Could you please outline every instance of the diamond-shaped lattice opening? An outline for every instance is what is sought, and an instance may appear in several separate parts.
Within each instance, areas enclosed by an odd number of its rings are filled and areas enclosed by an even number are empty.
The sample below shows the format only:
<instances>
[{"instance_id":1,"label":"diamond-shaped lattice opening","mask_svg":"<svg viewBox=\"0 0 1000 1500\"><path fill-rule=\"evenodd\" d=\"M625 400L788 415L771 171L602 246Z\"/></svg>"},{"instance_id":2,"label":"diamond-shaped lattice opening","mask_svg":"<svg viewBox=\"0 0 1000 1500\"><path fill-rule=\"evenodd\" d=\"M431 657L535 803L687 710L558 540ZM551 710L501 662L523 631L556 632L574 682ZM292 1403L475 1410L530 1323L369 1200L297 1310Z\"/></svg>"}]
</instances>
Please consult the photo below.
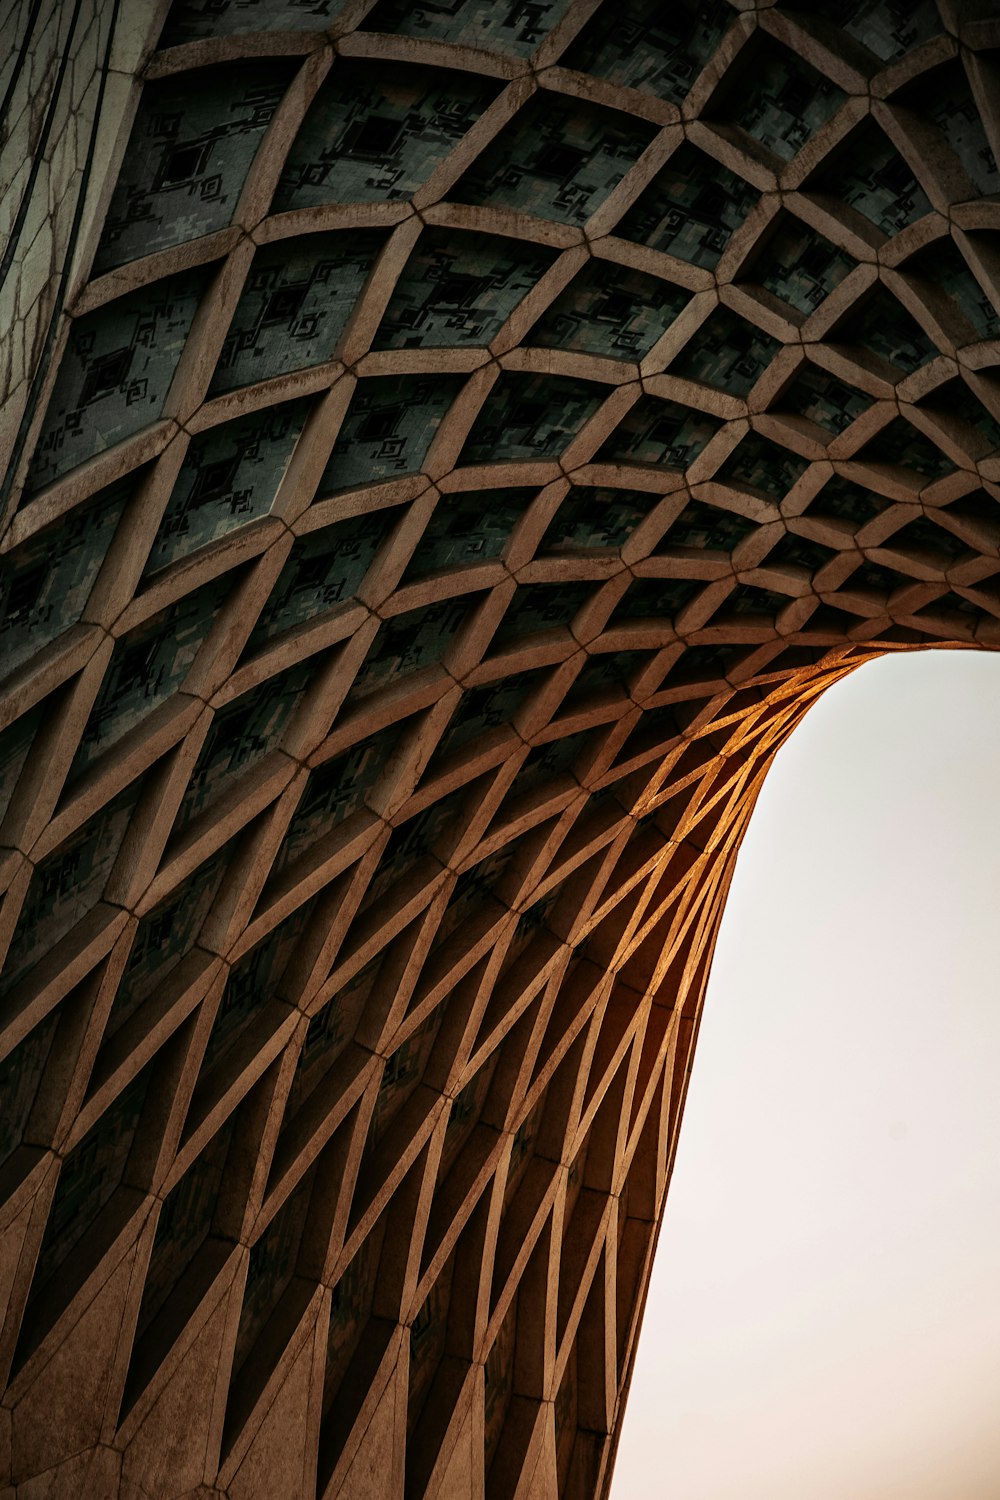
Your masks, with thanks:
<instances>
[{"instance_id":1,"label":"diamond-shaped lattice opening","mask_svg":"<svg viewBox=\"0 0 1000 1500\"><path fill-rule=\"evenodd\" d=\"M290 919L281 924L236 963L230 971L215 1014L202 1058L189 1121L198 1120L209 1104L214 1103L220 1081L224 1090L228 1083L225 1068L219 1073L218 1064L233 1056L239 1042L252 1029L271 1033L288 1016L291 1007L281 994L281 984L284 971L293 957L308 915L308 908L301 908Z\"/></svg>"},{"instance_id":2,"label":"diamond-shaped lattice opening","mask_svg":"<svg viewBox=\"0 0 1000 1500\"><path fill-rule=\"evenodd\" d=\"M941 22L932 0L855 0L826 0L823 19L843 28L848 35L864 45L882 62L893 60L942 31Z\"/></svg>"},{"instance_id":3,"label":"diamond-shaped lattice opening","mask_svg":"<svg viewBox=\"0 0 1000 1500\"><path fill-rule=\"evenodd\" d=\"M555 259L555 251L512 239L497 239L479 234L431 228L423 234L400 275L372 347L379 349L487 344Z\"/></svg>"},{"instance_id":4,"label":"diamond-shaped lattice opening","mask_svg":"<svg viewBox=\"0 0 1000 1500\"><path fill-rule=\"evenodd\" d=\"M364 800L385 770L396 744L394 737L387 732L366 737L312 770L272 866L273 872L277 874L317 844L363 806Z\"/></svg>"},{"instance_id":5,"label":"diamond-shaped lattice opening","mask_svg":"<svg viewBox=\"0 0 1000 1500\"><path fill-rule=\"evenodd\" d=\"M993 554L1000 545L1000 502L991 494L982 489L962 497L936 514L942 526L968 539L971 545Z\"/></svg>"},{"instance_id":6,"label":"diamond-shaped lattice opening","mask_svg":"<svg viewBox=\"0 0 1000 1500\"><path fill-rule=\"evenodd\" d=\"M912 426L905 418L898 417L884 428L856 455L861 461L897 466L910 471L927 480L935 480L952 471L955 465L931 440Z\"/></svg>"},{"instance_id":7,"label":"diamond-shaped lattice opening","mask_svg":"<svg viewBox=\"0 0 1000 1500\"><path fill-rule=\"evenodd\" d=\"M14 1362L17 1368L33 1350L55 1320L69 1290L86 1265L86 1256L75 1253L89 1231L95 1228L105 1208L121 1225L141 1201L140 1186L143 1163L132 1154L152 1080L153 1064L149 1064L137 1077L131 1080L63 1160L38 1256ZM112 1200L118 1196L118 1213Z\"/></svg>"},{"instance_id":8,"label":"diamond-shaped lattice opening","mask_svg":"<svg viewBox=\"0 0 1000 1500\"><path fill-rule=\"evenodd\" d=\"M1000 337L1000 314L970 268L954 241L947 235L936 240L907 260L903 268L904 272L919 277L924 285L916 287L920 296L927 290L932 296L944 293L953 306L952 318L956 342L960 345L979 339L992 339Z\"/></svg>"},{"instance_id":9,"label":"diamond-shaped lattice opening","mask_svg":"<svg viewBox=\"0 0 1000 1500\"><path fill-rule=\"evenodd\" d=\"M251 1357L254 1347L280 1303L299 1267L309 1220L317 1212L312 1200L318 1174L315 1165L282 1205L251 1248L233 1357L234 1375L238 1376ZM273 1362L273 1352L262 1348L258 1359L268 1369Z\"/></svg>"},{"instance_id":10,"label":"diamond-shaped lattice opening","mask_svg":"<svg viewBox=\"0 0 1000 1500\"><path fill-rule=\"evenodd\" d=\"M839 554L834 551L816 542L790 532L785 534L767 554L763 566L780 568L785 567L803 570L812 576Z\"/></svg>"},{"instance_id":11,"label":"diamond-shaped lattice opening","mask_svg":"<svg viewBox=\"0 0 1000 1500\"><path fill-rule=\"evenodd\" d=\"M744 437L717 473L716 478L740 487L748 487L776 500L783 499L808 466L807 461L752 431Z\"/></svg>"},{"instance_id":12,"label":"diamond-shaped lattice opening","mask_svg":"<svg viewBox=\"0 0 1000 1500\"><path fill-rule=\"evenodd\" d=\"M183 597L118 639L82 734L72 769L72 777L79 774L101 754L139 724L152 711L182 685L225 602L233 580L226 575Z\"/></svg>"},{"instance_id":13,"label":"diamond-shaped lattice opening","mask_svg":"<svg viewBox=\"0 0 1000 1500\"><path fill-rule=\"evenodd\" d=\"M385 238L380 234L358 231L347 233L314 234L270 244L257 250L210 385L210 394L216 394L332 360L340 338Z\"/></svg>"},{"instance_id":14,"label":"diamond-shaped lattice opening","mask_svg":"<svg viewBox=\"0 0 1000 1500\"><path fill-rule=\"evenodd\" d=\"M577 1371L577 1348L575 1340L556 1395L554 1406L556 1463L560 1494L564 1493L569 1477L571 1465L576 1444L578 1404Z\"/></svg>"},{"instance_id":15,"label":"diamond-shaped lattice opening","mask_svg":"<svg viewBox=\"0 0 1000 1500\"><path fill-rule=\"evenodd\" d=\"M527 343L543 347L566 348L622 360L638 360L649 351L691 299L689 292L671 283L603 260L591 260L546 312L528 335Z\"/></svg>"},{"instance_id":16,"label":"diamond-shaped lattice opening","mask_svg":"<svg viewBox=\"0 0 1000 1500\"><path fill-rule=\"evenodd\" d=\"M697 595L704 586L700 581L686 579L644 578L633 581L613 612L609 625L613 626L632 622L638 619L649 619L659 621L672 621Z\"/></svg>"},{"instance_id":17,"label":"diamond-shaped lattice opening","mask_svg":"<svg viewBox=\"0 0 1000 1500\"><path fill-rule=\"evenodd\" d=\"M5 676L79 621L137 479L119 481L0 558L0 671Z\"/></svg>"},{"instance_id":18,"label":"diamond-shaped lattice opening","mask_svg":"<svg viewBox=\"0 0 1000 1500\"><path fill-rule=\"evenodd\" d=\"M653 180L619 222L614 232L629 240L711 270L715 268L730 239L759 200L760 193L735 174L686 141L682 143Z\"/></svg>"},{"instance_id":19,"label":"diamond-shaped lattice opening","mask_svg":"<svg viewBox=\"0 0 1000 1500\"><path fill-rule=\"evenodd\" d=\"M812 611L801 631L812 641L842 644L845 638L849 638L852 631L867 629L867 623L878 610L869 603L867 607L858 608L855 599L838 596L843 607L837 607L830 604L821 604Z\"/></svg>"},{"instance_id":20,"label":"diamond-shaped lattice opening","mask_svg":"<svg viewBox=\"0 0 1000 1500\"><path fill-rule=\"evenodd\" d=\"M430 1404L431 1390L438 1367L445 1358L450 1297L455 1258L453 1254L432 1286L410 1327L407 1426L407 1435L412 1435L426 1405Z\"/></svg>"},{"instance_id":21,"label":"diamond-shaped lattice opening","mask_svg":"<svg viewBox=\"0 0 1000 1500\"><path fill-rule=\"evenodd\" d=\"M582 224L598 209L655 136L655 127L621 112L542 92L534 97L485 149L452 193L461 202L511 209L568 224Z\"/></svg>"},{"instance_id":22,"label":"diamond-shaped lattice opening","mask_svg":"<svg viewBox=\"0 0 1000 1500\"><path fill-rule=\"evenodd\" d=\"M781 346L779 342L728 309L720 307L714 311L688 343L670 367L672 373L701 382L740 396L746 396L767 367L774 355Z\"/></svg>"},{"instance_id":23,"label":"diamond-shaped lattice opening","mask_svg":"<svg viewBox=\"0 0 1000 1500\"><path fill-rule=\"evenodd\" d=\"M893 592L902 587L910 586L914 581L911 577L892 568L863 560L855 569L845 583L841 584L841 591L860 592L870 596L874 603L884 608Z\"/></svg>"},{"instance_id":24,"label":"diamond-shaped lattice opening","mask_svg":"<svg viewBox=\"0 0 1000 1500\"><path fill-rule=\"evenodd\" d=\"M489 394L462 451L461 463L556 458L599 407L606 394L606 388L594 382L557 377L505 373Z\"/></svg>"},{"instance_id":25,"label":"diamond-shaped lattice opening","mask_svg":"<svg viewBox=\"0 0 1000 1500\"><path fill-rule=\"evenodd\" d=\"M331 1069L344 1050L351 1038L378 976L380 959L369 964L340 990L311 1018L297 1059L285 1109L283 1129L293 1124L300 1111L307 1108L313 1099L329 1108L336 1082L329 1077Z\"/></svg>"},{"instance_id":26,"label":"diamond-shaped lattice opening","mask_svg":"<svg viewBox=\"0 0 1000 1500\"><path fill-rule=\"evenodd\" d=\"M251 656L285 631L311 623L352 598L358 591L369 568L400 517L400 508L392 508L349 518L298 537L249 637L245 655Z\"/></svg>"},{"instance_id":27,"label":"diamond-shaped lattice opening","mask_svg":"<svg viewBox=\"0 0 1000 1500\"><path fill-rule=\"evenodd\" d=\"M385 376L359 381L319 485L320 494L396 478L420 471L437 429L463 384L459 377Z\"/></svg>"},{"instance_id":28,"label":"diamond-shaped lattice opening","mask_svg":"<svg viewBox=\"0 0 1000 1500\"><path fill-rule=\"evenodd\" d=\"M684 686L699 684L716 684L726 680L746 654L746 647L739 645L710 644L689 646L672 669L664 686L673 689Z\"/></svg>"},{"instance_id":29,"label":"diamond-shaped lattice opening","mask_svg":"<svg viewBox=\"0 0 1000 1500\"><path fill-rule=\"evenodd\" d=\"M533 489L518 488L506 490L448 492L441 495L414 551L405 575L406 582L443 570L472 565L498 558L509 542L514 529L536 495Z\"/></svg>"},{"instance_id":30,"label":"diamond-shaped lattice opening","mask_svg":"<svg viewBox=\"0 0 1000 1500\"><path fill-rule=\"evenodd\" d=\"M348 68L334 68L316 96L290 150L272 204L273 211L300 209L330 203L393 201L407 198L428 178L489 105L501 86L495 80L428 67L357 61Z\"/></svg>"},{"instance_id":31,"label":"diamond-shaped lattice opening","mask_svg":"<svg viewBox=\"0 0 1000 1500\"><path fill-rule=\"evenodd\" d=\"M631 765L646 764L663 756L681 737L685 722L683 711L679 712L676 704L670 703L646 709L624 741L615 759L613 774L616 779L625 774Z\"/></svg>"},{"instance_id":32,"label":"diamond-shaped lattice opening","mask_svg":"<svg viewBox=\"0 0 1000 1500\"><path fill-rule=\"evenodd\" d=\"M385 1135L407 1100L418 1086L428 1061L436 1034L441 1022L441 1011L437 1010L412 1032L395 1050L387 1060L376 1098L368 1138L368 1161L362 1164L362 1175L374 1155L374 1148L381 1137Z\"/></svg>"},{"instance_id":33,"label":"diamond-shaped lattice opening","mask_svg":"<svg viewBox=\"0 0 1000 1500\"><path fill-rule=\"evenodd\" d=\"M571 711L602 698L622 699L630 696L632 683L637 674L648 662L650 653L622 652L589 655L572 684L559 712Z\"/></svg>"},{"instance_id":34,"label":"diamond-shaped lattice opening","mask_svg":"<svg viewBox=\"0 0 1000 1500\"><path fill-rule=\"evenodd\" d=\"M127 1409L153 1372L148 1366L172 1344L184 1326L184 1282L190 1282L196 1298L231 1249L232 1224L220 1210L229 1194L222 1191L238 1115L231 1115L164 1199L159 1215L136 1327L136 1344L124 1405Z\"/></svg>"},{"instance_id":35,"label":"diamond-shaped lattice opening","mask_svg":"<svg viewBox=\"0 0 1000 1500\"><path fill-rule=\"evenodd\" d=\"M844 478L834 474L826 483L810 503L807 513L808 520L833 518L851 523L856 527L862 526L884 512L892 502L880 494Z\"/></svg>"},{"instance_id":36,"label":"diamond-shaped lattice opening","mask_svg":"<svg viewBox=\"0 0 1000 1500\"><path fill-rule=\"evenodd\" d=\"M235 778L260 761L270 751L277 748L313 676L313 663L305 662L296 665L239 697L216 712L191 776L175 824L175 832L181 832L193 818L231 789Z\"/></svg>"},{"instance_id":37,"label":"diamond-shaped lattice opening","mask_svg":"<svg viewBox=\"0 0 1000 1500\"><path fill-rule=\"evenodd\" d=\"M208 279L204 271L180 274L136 291L74 321L28 475L28 490L39 488L117 442L136 433L160 417L182 352Z\"/></svg>"},{"instance_id":38,"label":"diamond-shaped lattice opening","mask_svg":"<svg viewBox=\"0 0 1000 1500\"><path fill-rule=\"evenodd\" d=\"M405 612L383 622L356 676L347 700L349 706L397 680L440 660L447 647L453 643L468 614L468 599L448 601Z\"/></svg>"},{"instance_id":39,"label":"diamond-shaped lattice opening","mask_svg":"<svg viewBox=\"0 0 1000 1500\"><path fill-rule=\"evenodd\" d=\"M747 584L737 584L720 606L712 623L732 620L741 625L754 625L765 622L771 622L790 602L790 596L775 590Z\"/></svg>"},{"instance_id":40,"label":"diamond-shaped lattice opening","mask_svg":"<svg viewBox=\"0 0 1000 1500\"><path fill-rule=\"evenodd\" d=\"M961 378L955 378L940 386L920 403L921 408L934 415L949 432L963 450L975 458L980 458L1000 447L1000 422Z\"/></svg>"},{"instance_id":41,"label":"diamond-shaped lattice opening","mask_svg":"<svg viewBox=\"0 0 1000 1500\"><path fill-rule=\"evenodd\" d=\"M150 82L145 86L95 259L95 272L100 272L226 227L231 221L259 145L293 75L295 66L284 60L270 59L200 71L196 89L185 76Z\"/></svg>"},{"instance_id":42,"label":"diamond-shaped lattice opening","mask_svg":"<svg viewBox=\"0 0 1000 1500\"><path fill-rule=\"evenodd\" d=\"M710 118L740 126L759 145L782 160L790 160L832 116L846 96L831 80L785 46L753 37L745 47L713 97L707 112Z\"/></svg>"},{"instance_id":43,"label":"diamond-shaped lattice opening","mask_svg":"<svg viewBox=\"0 0 1000 1500\"><path fill-rule=\"evenodd\" d=\"M30 1144L31 1136L40 1134L36 1129L29 1134L31 1118L41 1094L46 1092L45 1075L51 1066L50 1059L58 1064L58 1047L52 1046L65 1008L55 1008L27 1033L0 1064L0 1086L4 1090L5 1108L0 1118L0 1163L6 1163L14 1151L23 1144Z\"/></svg>"},{"instance_id":44,"label":"diamond-shaped lattice opening","mask_svg":"<svg viewBox=\"0 0 1000 1500\"><path fill-rule=\"evenodd\" d=\"M386 896L403 888L412 890L415 885L435 877L441 873L453 847L458 829L454 813L460 810L459 798L453 793L393 829L383 852L378 871L364 893L359 912L375 911ZM417 1076L418 1068L426 1059L426 1053L416 1046L409 1046L410 1040L419 1040L414 1033L399 1057L406 1059L405 1082ZM434 1026L440 1024L439 1013L429 1018ZM394 1079L383 1079L384 1083L405 1081L398 1074ZM377 1108L382 1109L389 1101L384 1097ZM427 1035L422 1029L418 1037Z\"/></svg>"},{"instance_id":45,"label":"diamond-shaped lattice opening","mask_svg":"<svg viewBox=\"0 0 1000 1500\"><path fill-rule=\"evenodd\" d=\"M933 124L945 139L963 169L972 190L968 196L996 194L1000 189L1000 174L962 63L956 60L923 75L897 97L899 102L918 112L923 119Z\"/></svg>"},{"instance_id":46,"label":"diamond-shaped lattice opening","mask_svg":"<svg viewBox=\"0 0 1000 1500\"><path fill-rule=\"evenodd\" d=\"M463 870L452 888L447 910L439 926L436 942L456 929L472 911L487 909L495 916L497 912L497 904L509 905L519 884L517 869L519 850L516 841L509 841L495 853L474 863Z\"/></svg>"},{"instance_id":47,"label":"diamond-shaped lattice opening","mask_svg":"<svg viewBox=\"0 0 1000 1500\"><path fill-rule=\"evenodd\" d=\"M555 629L569 629L580 610L592 597L595 585L588 583L541 583L519 586L491 642L491 651L509 647L515 642L540 632Z\"/></svg>"},{"instance_id":48,"label":"diamond-shaped lattice opening","mask_svg":"<svg viewBox=\"0 0 1000 1500\"><path fill-rule=\"evenodd\" d=\"M941 618L945 628L953 627L948 617L957 615L966 630L982 620L982 611L976 604L954 591L947 591L931 602L914 611L913 618L921 621Z\"/></svg>"},{"instance_id":49,"label":"diamond-shaped lattice opening","mask_svg":"<svg viewBox=\"0 0 1000 1500\"><path fill-rule=\"evenodd\" d=\"M145 567L148 574L269 513L308 412L308 402L294 401L223 424L193 438L158 529Z\"/></svg>"},{"instance_id":50,"label":"diamond-shaped lattice opening","mask_svg":"<svg viewBox=\"0 0 1000 1500\"><path fill-rule=\"evenodd\" d=\"M821 662L824 652L821 646L801 644L784 648L779 655L769 661L761 673L755 675L754 680L775 681L795 675L804 669L812 669ZM811 630L818 616L835 611L826 611L824 606L821 605L810 614L805 630ZM841 632L853 622L844 617L841 627Z\"/></svg>"},{"instance_id":51,"label":"diamond-shaped lattice opening","mask_svg":"<svg viewBox=\"0 0 1000 1500\"><path fill-rule=\"evenodd\" d=\"M678 104L686 97L694 81L707 63L734 13L720 0L677 0L667 8L657 0L624 0L618 6L600 8L570 45L563 63L619 86L632 87Z\"/></svg>"},{"instance_id":52,"label":"diamond-shaped lattice opening","mask_svg":"<svg viewBox=\"0 0 1000 1500\"><path fill-rule=\"evenodd\" d=\"M545 679L544 669L535 669L506 677L482 687L470 689L463 696L451 718L439 742L435 753L437 757L446 758L480 736L490 731L513 723L517 711L542 684Z\"/></svg>"},{"instance_id":53,"label":"diamond-shaped lattice opening","mask_svg":"<svg viewBox=\"0 0 1000 1500\"><path fill-rule=\"evenodd\" d=\"M893 533L883 546L912 555L917 559L935 567L971 559L976 556L961 539L938 524L935 519L928 516L921 516L917 519L909 522Z\"/></svg>"},{"instance_id":54,"label":"diamond-shaped lattice opening","mask_svg":"<svg viewBox=\"0 0 1000 1500\"><path fill-rule=\"evenodd\" d=\"M763 288L801 313L806 315L816 309L854 268L856 263L846 252L790 214L782 213L775 220L768 235L755 248L751 259L740 274L743 278Z\"/></svg>"},{"instance_id":55,"label":"diamond-shaped lattice opening","mask_svg":"<svg viewBox=\"0 0 1000 1500\"><path fill-rule=\"evenodd\" d=\"M658 549L660 552L674 548L731 552L746 537L756 530L756 523L740 513L693 501L688 504L671 524Z\"/></svg>"},{"instance_id":56,"label":"diamond-shaped lattice opening","mask_svg":"<svg viewBox=\"0 0 1000 1500\"><path fill-rule=\"evenodd\" d=\"M892 367L891 371L879 370L893 379L899 379L899 372L910 374L930 361L938 352L934 343L894 296L879 285L855 307L837 327L831 340L845 348L860 347Z\"/></svg>"},{"instance_id":57,"label":"diamond-shaped lattice opening","mask_svg":"<svg viewBox=\"0 0 1000 1500\"><path fill-rule=\"evenodd\" d=\"M526 792L544 784L568 778L579 781L583 771L583 767L593 746L595 731L586 729L550 741L533 749L520 768L511 795L515 800Z\"/></svg>"},{"instance_id":58,"label":"diamond-shaped lattice opening","mask_svg":"<svg viewBox=\"0 0 1000 1500\"><path fill-rule=\"evenodd\" d=\"M775 410L803 417L834 434L840 433L872 405L872 398L863 394L835 376L807 362L772 405Z\"/></svg>"},{"instance_id":59,"label":"diamond-shaped lattice opening","mask_svg":"<svg viewBox=\"0 0 1000 1500\"><path fill-rule=\"evenodd\" d=\"M108 1043L135 1018L139 1018L130 1030L136 1032L142 1027L141 1008L151 999L151 1022L158 1020L156 1000L164 995L170 980L196 943L233 856L232 846L226 845L140 919L105 1029L104 1042Z\"/></svg>"},{"instance_id":60,"label":"diamond-shaped lattice opening","mask_svg":"<svg viewBox=\"0 0 1000 1500\"><path fill-rule=\"evenodd\" d=\"M866 118L813 173L807 184L808 191L845 202L888 235L897 233L930 211L931 203L908 163L874 122Z\"/></svg>"},{"instance_id":61,"label":"diamond-shaped lattice opening","mask_svg":"<svg viewBox=\"0 0 1000 1500\"><path fill-rule=\"evenodd\" d=\"M494 1459L501 1445L505 1420L513 1392L515 1348L517 1333L518 1294L515 1294L505 1315L493 1344L486 1358L484 1369L484 1473L489 1477Z\"/></svg>"},{"instance_id":62,"label":"diamond-shaped lattice opening","mask_svg":"<svg viewBox=\"0 0 1000 1500\"><path fill-rule=\"evenodd\" d=\"M679 470L687 468L703 450L721 425L718 419L675 402L644 396L633 406L602 448L598 458L604 461L615 461L658 466Z\"/></svg>"},{"instance_id":63,"label":"diamond-shaped lattice opening","mask_svg":"<svg viewBox=\"0 0 1000 1500\"><path fill-rule=\"evenodd\" d=\"M143 789L141 780L133 782L72 833L52 852L39 861L32 876L6 956L4 972L0 980L0 995L6 996L37 961L52 950L101 899Z\"/></svg>"},{"instance_id":64,"label":"diamond-shaped lattice opening","mask_svg":"<svg viewBox=\"0 0 1000 1500\"><path fill-rule=\"evenodd\" d=\"M21 773L25 768L35 740L51 705L44 701L20 715L0 733L0 816L4 815L14 802Z\"/></svg>"},{"instance_id":65,"label":"diamond-shaped lattice opening","mask_svg":"<svg viewBox=\"0 0 1000 1500\"><path fill-rule=\"evenodd\" d=\"M594 549L616 549L621 547L659 501L660 497L639 491L574 486L566 493L540 544L540 552L576 552Z\"/></svg>"},{"instance_id":66,"label":"diamond-shaped lattice opening","mask_svg":"<svg viewBox=\"0 0 1000 1500\"><path fill-rule=\"evenodd\" d=\"M343 1419L343 1398L336 1400L343 1386L344 1398L350 1393L356 1400L360 1398L360 1390L351 1378L351 1361L361 1346L363 1360L379 1347L379 1332L383 1343L388 1334L386 1324L372 1328L372 1337L365 1339L376 1291L387 1216L383 1213L331 1291L329 1325L324 1373L323 1408L329 1419Z\"/></svg>"}]
</instances>

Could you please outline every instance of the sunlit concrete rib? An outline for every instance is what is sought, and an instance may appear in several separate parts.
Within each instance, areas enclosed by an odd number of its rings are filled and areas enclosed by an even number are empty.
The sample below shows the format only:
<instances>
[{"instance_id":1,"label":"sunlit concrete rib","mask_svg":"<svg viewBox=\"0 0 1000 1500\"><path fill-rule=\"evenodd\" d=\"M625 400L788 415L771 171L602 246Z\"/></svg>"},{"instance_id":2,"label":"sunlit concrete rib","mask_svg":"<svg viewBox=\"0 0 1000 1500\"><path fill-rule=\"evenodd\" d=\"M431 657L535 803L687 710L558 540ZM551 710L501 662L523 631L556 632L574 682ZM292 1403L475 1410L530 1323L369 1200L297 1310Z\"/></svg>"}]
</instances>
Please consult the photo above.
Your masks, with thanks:
<instances>
[{"instance_id":1,"label":"sunlit concrete rib","mask_svg":"<svg viewBox=\"0 0 1000 1500\"><path fill-rule=\"evenodd\" d=\"M0 286L4 350L0 789L0 1344L4 1495L133 1500L395 1496L519 1500L606 1494L716 930L744 828L773 755L824 687L880 652L1000 642L998 16L993 3L833 0L816 7L643 1L176 0L175 5L49 1L11 20L3 172L9 241Z\"/></svg>"}]
</instances>

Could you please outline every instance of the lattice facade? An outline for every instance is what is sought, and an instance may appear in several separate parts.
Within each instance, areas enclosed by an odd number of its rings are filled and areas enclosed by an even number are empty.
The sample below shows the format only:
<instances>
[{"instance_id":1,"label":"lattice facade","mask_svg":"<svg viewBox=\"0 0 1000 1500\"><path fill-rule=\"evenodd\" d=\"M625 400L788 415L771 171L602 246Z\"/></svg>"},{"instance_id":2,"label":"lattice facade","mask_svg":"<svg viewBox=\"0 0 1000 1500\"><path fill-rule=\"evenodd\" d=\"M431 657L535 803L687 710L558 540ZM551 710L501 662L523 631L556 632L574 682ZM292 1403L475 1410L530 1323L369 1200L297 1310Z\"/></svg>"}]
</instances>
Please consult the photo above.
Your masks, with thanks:
<instances>
[{"instance_id":1,"label":"lattice facade","mask_svg":"<svg viewBox=\"0 0 1000 1500\"><path fill-rule=\"evenodd\" d=\"M175 0L174 5L41 2L7 11L3 283L4 369L0 659L0 1487L6 1497L528 1500L605 1494L708 967L738 844L772 755L825 685L888 649L1000 645L1000 14L994 0L827 0L800 8L741 0Z\"/></svg>"}]
</instances>

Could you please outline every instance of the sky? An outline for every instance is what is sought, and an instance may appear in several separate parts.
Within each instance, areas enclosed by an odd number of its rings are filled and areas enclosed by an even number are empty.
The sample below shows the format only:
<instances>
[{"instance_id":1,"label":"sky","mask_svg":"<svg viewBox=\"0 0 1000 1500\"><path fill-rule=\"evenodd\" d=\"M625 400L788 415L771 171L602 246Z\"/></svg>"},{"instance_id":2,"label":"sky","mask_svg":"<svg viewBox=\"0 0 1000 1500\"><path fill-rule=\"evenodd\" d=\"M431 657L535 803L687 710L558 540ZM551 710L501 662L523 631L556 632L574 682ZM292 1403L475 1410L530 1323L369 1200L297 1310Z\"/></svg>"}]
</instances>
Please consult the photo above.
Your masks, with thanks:
<instances>
[{"instance_id":1,"label":"sky","mask_svg":"<svg viewBox=\"0 0 1000 1500\"><path fill-rule=\"evenodd\" d=\"M722 922L611 1491L611 1500L998 1500L1000 1483L1000 655L930 650L882 658L828 689L779 753L751 820Z\"/></svg>"}]
</instances>

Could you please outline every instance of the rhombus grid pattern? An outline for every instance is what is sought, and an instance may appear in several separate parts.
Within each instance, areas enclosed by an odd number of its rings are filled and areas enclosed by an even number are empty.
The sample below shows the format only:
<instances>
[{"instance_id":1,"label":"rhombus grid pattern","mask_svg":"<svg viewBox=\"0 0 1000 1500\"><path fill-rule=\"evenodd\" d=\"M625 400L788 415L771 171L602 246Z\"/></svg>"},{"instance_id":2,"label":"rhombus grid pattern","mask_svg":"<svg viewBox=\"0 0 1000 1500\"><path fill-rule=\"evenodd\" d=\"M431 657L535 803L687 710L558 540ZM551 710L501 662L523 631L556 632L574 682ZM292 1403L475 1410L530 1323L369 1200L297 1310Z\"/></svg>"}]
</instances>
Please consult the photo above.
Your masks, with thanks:
<instances>
[{"instance_id":1,"label":"rhombus grid pattern","mask_svg":"<svg viewBox=\"0 0 1000 1500\"><path fill-rule=\"evenodd\" d=\"M73 273L27 355L2 530L0 1165L0 1447L5 1497L529 1500L606 1494L712 947L741 835L773 754L826 685L886 649L1000 644L1000 12L992 2L841 0L795 7L738 0L181 0L153 15L131 71L94 43L140 13L80 3L9 22L24 64L47 13L78 28L37 88L78 100L38 146L45 164L86 116L81 68L119 124L85 166L99 212L74 220Z\"/></svg>"}]
</instances>

